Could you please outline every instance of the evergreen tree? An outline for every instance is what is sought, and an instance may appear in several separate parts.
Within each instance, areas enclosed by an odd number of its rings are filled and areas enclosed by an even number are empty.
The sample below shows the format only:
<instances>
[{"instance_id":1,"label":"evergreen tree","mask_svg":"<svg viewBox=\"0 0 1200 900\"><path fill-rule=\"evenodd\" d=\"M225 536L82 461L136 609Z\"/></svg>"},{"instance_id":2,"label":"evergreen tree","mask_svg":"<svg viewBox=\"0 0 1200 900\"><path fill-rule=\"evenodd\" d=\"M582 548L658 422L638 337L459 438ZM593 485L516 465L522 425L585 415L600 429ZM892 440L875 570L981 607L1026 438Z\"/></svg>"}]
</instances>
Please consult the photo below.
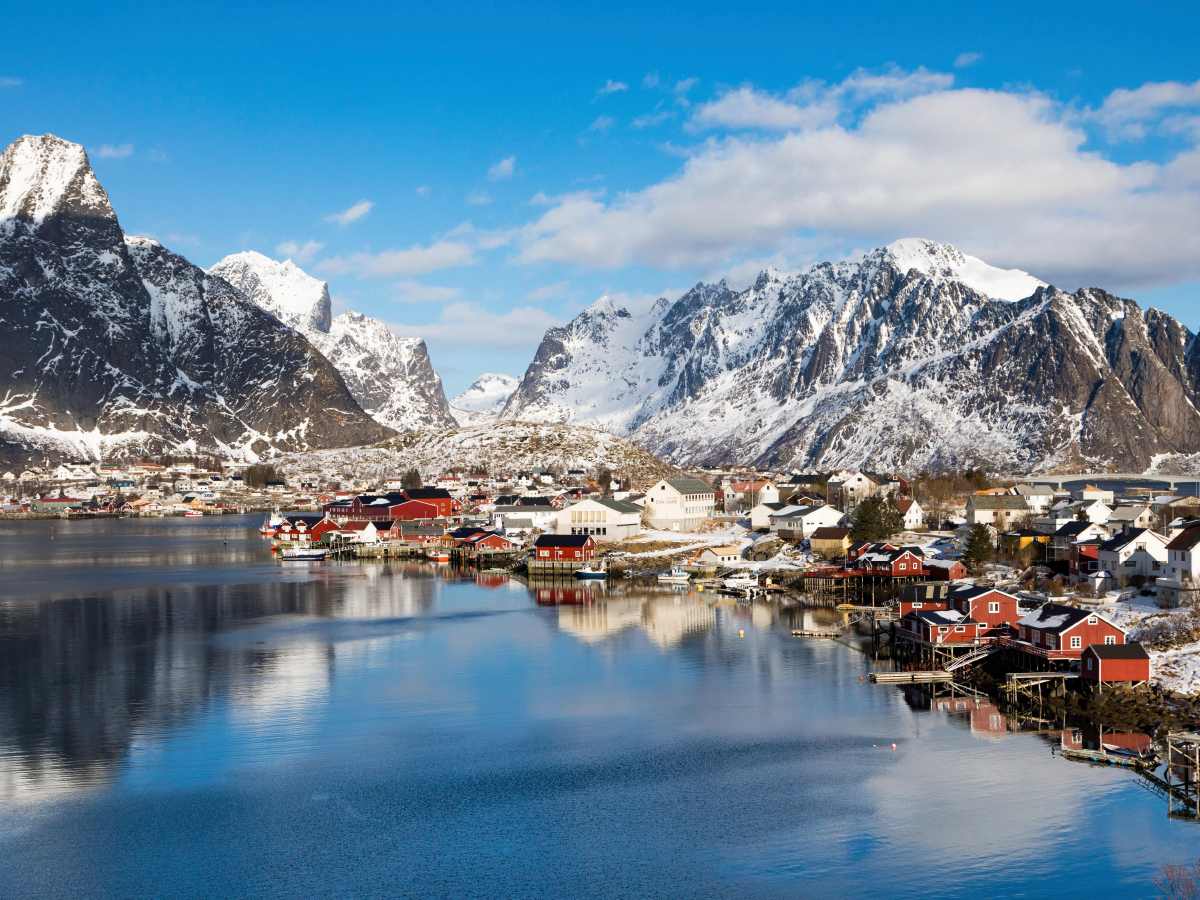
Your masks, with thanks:
<instances>
[{"instance_id":1,"label":"evergreen tree","mask_svg":"<svg viewBox=\"0 0 1200 900\"><path fill-rule=\"evenodd\" d=\"M1091 520L1086 509L1082 505L1077 511L1075 518L1076 521L1083 522L1087 522Z\"/></svg>"},{"instance_id":2,"label":"evergreen tree","mask_svg":"<svg viewBox=\"0 0 1200 900\"><path fill-rule=\"evenodd\" d=\"M407 471L402 477L402 487L406 489L412 489L421 488L423 484L421 476L418 470L414 467Z\"/></svg>"},{"instance_id":3,"label":"evergreen tree","mask_svg":"<svg viewBox=\"0 0 1200 900\"><path fill-rule=\"evenodd\" d=\"M982 523L975 523L968 534L968 542L962 558L965 564L972 567L981 565L991 560L995 552L988 526Z\"/></svg>"},{"instance_id":4,"label":"evergreen tree","mask_svg":"<svg viewBox=\"0 0 1200 900\"><path fill-rule=\"evenodd\" d=\"M880 504L879 498L873 497L868 497L858 504L854 514L849 536L852 541L877 541L882 528Z\"/></svg>"},{"instance_id":5,"label":"evergreen tree","mask_svg":"<svg viewBox=\"0 0 1200 900\"><path fill-rule=\"evenodd\" d=\"M898 508L893 494L889 493L880 506L880 540L887 540L903 530L905 522L904 514Z\"/></svg>"}]
</instances>

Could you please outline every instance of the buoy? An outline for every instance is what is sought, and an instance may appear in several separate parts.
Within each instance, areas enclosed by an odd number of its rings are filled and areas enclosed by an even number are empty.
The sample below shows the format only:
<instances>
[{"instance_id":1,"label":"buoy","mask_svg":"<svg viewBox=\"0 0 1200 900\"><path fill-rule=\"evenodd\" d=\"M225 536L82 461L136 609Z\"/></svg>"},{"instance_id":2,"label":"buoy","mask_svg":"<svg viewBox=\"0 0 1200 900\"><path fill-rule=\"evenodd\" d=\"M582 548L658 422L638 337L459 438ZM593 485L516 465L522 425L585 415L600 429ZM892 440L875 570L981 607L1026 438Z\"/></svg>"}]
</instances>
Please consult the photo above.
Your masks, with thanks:
<instances>
[{"instance_id":1,"label":"buoy","mask_svg":"<svg viewBox=\"0 0 1200 900\"><path fill-rule=\"evenodd\" d=\"M860 676L859 678L860 682L863 681L863 676Z\"/></svg>"},{"instance_id":2,"label":"buoy","mask_svg":"<svg viewBox=\"0 0 1200 900\"><path fill-rule=\"evenodd\" d=\"M894 751L896 748L896 744L894 743L892 743L891 747Z\"/></svg>"},{"instance_id":3,"label":"buoy","mask_svg":"<svg viewBox=\"0 0 1200 900\"><path fill-rule=\"evenodd\" d=\"M744 631L739 631L739 637L744 637Z\"/></svg>"}]
</instances>

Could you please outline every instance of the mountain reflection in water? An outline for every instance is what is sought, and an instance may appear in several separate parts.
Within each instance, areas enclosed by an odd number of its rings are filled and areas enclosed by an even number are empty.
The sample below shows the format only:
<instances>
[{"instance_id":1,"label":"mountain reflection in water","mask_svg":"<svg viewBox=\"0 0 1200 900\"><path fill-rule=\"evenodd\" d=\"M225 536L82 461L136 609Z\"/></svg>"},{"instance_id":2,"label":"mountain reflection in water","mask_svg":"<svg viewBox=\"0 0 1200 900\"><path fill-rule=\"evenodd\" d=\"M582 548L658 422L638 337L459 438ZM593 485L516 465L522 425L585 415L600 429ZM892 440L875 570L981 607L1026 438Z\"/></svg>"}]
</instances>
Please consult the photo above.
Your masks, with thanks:
<instances>
[{"instance_id":1,"label":"mountain reflection in water","mask_svg":"<svg viewBox=\"0 0 1200 900\"><path fill-rule=\"evenodd\" d=\"M1135 747L1145 738L1014 720L989 699L868 685L871 658L845 641L792 638L792 630L821 631L842 620L836 610L784 602L748 605L692 589L662 590L631 583L526 585L503 576L416 564L284 563L273 559L252 518L54 522L0 523L0 897L711 897L876 896L882 888L895 897L1142 896L1159 861L1200 855L1200 829L1165 819L1165 806L1126 773L1067 763L1058 751L1101 744Z\"/></svg>"}]
</instances>

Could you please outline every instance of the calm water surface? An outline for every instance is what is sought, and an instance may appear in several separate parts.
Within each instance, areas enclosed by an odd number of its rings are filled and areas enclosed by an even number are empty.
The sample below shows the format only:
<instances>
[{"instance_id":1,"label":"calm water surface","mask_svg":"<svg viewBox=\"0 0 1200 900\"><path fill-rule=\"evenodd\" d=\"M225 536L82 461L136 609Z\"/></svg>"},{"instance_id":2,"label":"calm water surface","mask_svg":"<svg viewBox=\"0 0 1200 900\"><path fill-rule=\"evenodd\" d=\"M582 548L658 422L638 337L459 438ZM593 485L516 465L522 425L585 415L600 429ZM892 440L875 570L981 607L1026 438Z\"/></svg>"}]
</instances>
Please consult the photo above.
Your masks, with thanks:
<instances>
[{"instance_id":1,"label":"calm water surface","mask_svg":"<svg viewBox=\"0 0 1200 900\"><path fill-rule=\"evenodd\" d=\"M422 565L277 564L257 534L258 519L215 518L76 523L50 522L0 523L0 896L18 898L241 897L653 898L748 897L1145 897L1159 862L1200 856L1200 825L1167 821L1165 803L1125 773L1076 765L1052 754L1060 738L1010 732L995 709L929 710L897 689L859 682L870 660L843 644L790 638L793 619L768 607L711 609L694 595L612 590L580 606L570 590L532 592L521 584L463 577Z\"/></svg>"}]
</instances>

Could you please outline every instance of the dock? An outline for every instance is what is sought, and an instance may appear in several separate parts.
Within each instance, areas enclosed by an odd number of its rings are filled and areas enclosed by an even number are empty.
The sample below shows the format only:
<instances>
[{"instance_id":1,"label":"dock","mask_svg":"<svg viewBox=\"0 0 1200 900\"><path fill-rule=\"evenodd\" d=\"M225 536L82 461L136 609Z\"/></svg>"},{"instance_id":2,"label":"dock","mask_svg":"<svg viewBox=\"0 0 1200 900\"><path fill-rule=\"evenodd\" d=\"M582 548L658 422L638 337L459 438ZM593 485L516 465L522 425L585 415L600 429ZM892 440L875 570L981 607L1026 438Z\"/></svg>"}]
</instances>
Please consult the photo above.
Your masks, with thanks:
<instances>
[{"instance_id":1,"label":"dock","mask_svg":"<svg viewBox=\"0 0 1200 900\"><path fill-rule=\"evenodd\" d=\"M929 670L925 671L899 672L876 671L869 674L869 681L874 684L940 683L953 681L953 674L942 670Z\"/></svg>"}]
</instances>

